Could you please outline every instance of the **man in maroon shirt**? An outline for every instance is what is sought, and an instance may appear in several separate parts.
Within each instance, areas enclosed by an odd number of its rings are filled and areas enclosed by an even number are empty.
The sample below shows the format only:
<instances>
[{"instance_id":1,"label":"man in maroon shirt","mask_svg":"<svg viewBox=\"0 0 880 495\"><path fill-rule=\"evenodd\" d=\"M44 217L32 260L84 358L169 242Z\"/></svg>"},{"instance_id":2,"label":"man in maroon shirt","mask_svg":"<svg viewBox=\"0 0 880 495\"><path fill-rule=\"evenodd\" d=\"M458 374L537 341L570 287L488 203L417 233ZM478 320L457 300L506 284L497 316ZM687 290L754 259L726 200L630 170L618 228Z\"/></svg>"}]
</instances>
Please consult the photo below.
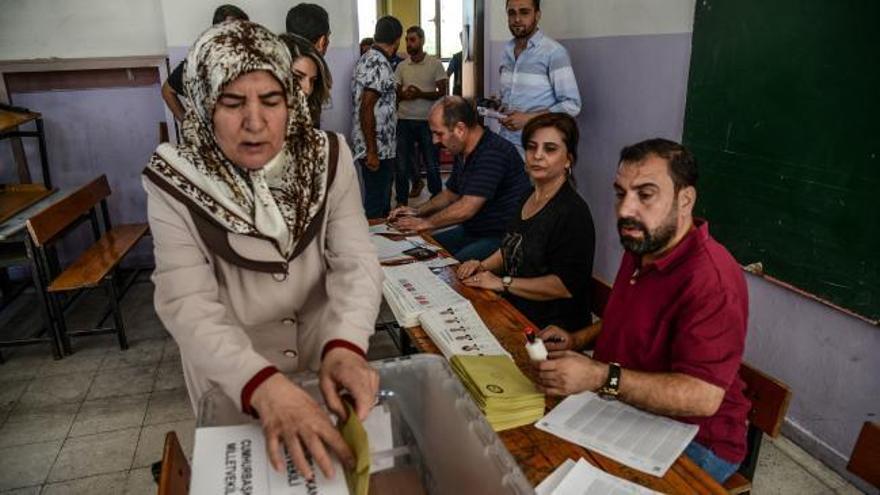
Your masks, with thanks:
<instances>
[{"instance_id":1,"label":"man in maroon shirt","mask_svg":"<svg viewBox=\"0 0 880 495\"><path fill-rule=\"evenodd\" d=\"M692 154L680 144L663 139L652 139L623 148L614 185L619 234L625 252L599 330L584 329L571 333L557 327L548 327L541 334L552 351L549 360L538 364L541 386L550 394L566 395L591 390L607 398L616 398L639 408L699 426L699 433L684 452L721 483L737 470L746 453L747 414L750 406L742 391L744 385L738 376L745 342L748 310L748 292L741 269L729 252L709 235L708 222L692 217L696 194L697 166ZM575 351L595 342L593 358Z\"/></svg>"}]
</instances>

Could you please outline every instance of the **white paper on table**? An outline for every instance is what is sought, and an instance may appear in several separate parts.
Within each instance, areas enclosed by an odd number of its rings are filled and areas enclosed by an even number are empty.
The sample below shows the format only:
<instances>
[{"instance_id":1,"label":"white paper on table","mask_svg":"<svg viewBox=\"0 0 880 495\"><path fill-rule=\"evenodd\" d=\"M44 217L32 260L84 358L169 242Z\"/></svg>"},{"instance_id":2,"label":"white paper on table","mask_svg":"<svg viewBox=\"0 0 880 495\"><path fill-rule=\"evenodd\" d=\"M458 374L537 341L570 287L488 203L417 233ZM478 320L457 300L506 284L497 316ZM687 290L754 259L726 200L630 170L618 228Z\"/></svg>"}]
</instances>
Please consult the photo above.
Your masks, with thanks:
<instances>
[{"instance_id":1,"label":"white paper on table","mask_svg":"<svg viewBox=\"0 0 880 495\"><path fill-rule=\"evenodd\" d=\"M436 308L422 313L419 318L422 327L444 356L448 359L455 355L469 355L473 356L488 355L509 355L493 334L487 327L469 301L458 304Z\"/></svg>"},{"instance_id":2,"label":"white paper on table","mask_svg":"<svg viewBox=\"0 0 880 495\"><path fill-rule=\"evenodd\" d=\"M431 269L443 268L444 267L459 264L459 262L457 259L450 257L443 257L439 256L434 258L420 262L423 265Z\"/></svg>"},{"instance_id":3,"label":"white paper on table","mask_svg":"<svg viewBox=\"0 0 880 495\"><path fill-rule=\"evenodd\" d=\"M645 412L620 402L604 400L592 392L583 392L568 397L536 423L536 427L579 445L598 452L630 467L651 475L662 477L694 438L698 430L698 426L683 423L664 417Z\"/></svg>"},{"instance_id":4,"label":"white paper on table","mask_svg":"<svg viewBox=\"0 0 880 495\"><path fill-rule=\"evenodd\" d=\"M278 473L270 466L266 452L265 440L261 426L255 422L246 425L197 428L195 436L190 493L194 495L236 494L301 495L319 494L324 495L349 495L342 466L336 458L331 456L335 472L334 478L328 480L317 466L311 463L315 476L312 481L306 481L295 468L288 456L286 474Z\"/></svg>"},{"instance_id":5,"label":"white paper on table","mask_svg":"<svg viewBox=\"0 0 880 495\"><path fill-rule=\"evenodd\" d=\"M378 259L381 261L387 261L395 259L401 259L412 258L402 253L403 251L414 248L414 246L409 242L404 240L396 241L380 235L371 235L370 240L377 249Z\"/></svg>"},{"instance_id":6,"label":"white paper on table","mask_svg":"<svg viewBox=\"0 0 880 495\"><path fill-rule=\"evenodd\" d=\"M442 250L442 247L436 245L425 241L422 237L414 236L404 238L409 242L415 247L422 247L429 250L436 252Z\"/></svg>"},{"instance_id":7,"label":"white paper on table","mask_svg":"<svg viewBox=\"0 0 880 495\"><path fill-rule=\"evenodd\" d=\"M535 488L536 495L552 495L555 490L575 465L575 461L567 458L563 463L538 485Z\"/></svg>"},{"instance_id":8,"label":"white paper on table","mask_svg":"<svg viewBox=\"0 0 880 495\"><path fill-rule=\"evenodd\" d=\"M601 471L581 458L577 463L573 464L555 488L548 492L535 492L540 494L567 495L659 495L657 492Z\"/></svg>"},{"instance_id":9,"label":"white paper on table","mask_svg":"<svg viewBox=\"0 0 880 495\"><path fill-rule=\"evenodd\" d=\"M450 286L420 262L401 266L383 267L385 278L383 285L383 295L399 324L404 327L411 327L419 325L418 316L423 312L434 308L450 306L466 302L465 298L453 290Z\"/></svg>"},{"instance_id":10,"label":"white paper on table","mask_svg":"<svg viewBox=\"0 0 880 495\"><path fill-rule=\"evenodd\" d=\"M401 235L401 232L385 223L369 226L369 230L370 234L380 234Z\"/></svg>"}]
</instances>

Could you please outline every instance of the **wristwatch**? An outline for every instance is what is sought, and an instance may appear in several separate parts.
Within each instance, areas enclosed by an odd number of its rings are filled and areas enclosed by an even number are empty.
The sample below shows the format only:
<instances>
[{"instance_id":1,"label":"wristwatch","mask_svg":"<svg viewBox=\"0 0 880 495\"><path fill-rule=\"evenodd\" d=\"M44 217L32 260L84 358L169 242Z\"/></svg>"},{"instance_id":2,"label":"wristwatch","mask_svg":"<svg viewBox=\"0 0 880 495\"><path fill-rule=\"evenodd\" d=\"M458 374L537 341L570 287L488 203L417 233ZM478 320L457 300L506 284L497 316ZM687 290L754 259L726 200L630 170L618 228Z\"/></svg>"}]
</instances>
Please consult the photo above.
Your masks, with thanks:
<instances>
[{"instance_id":1,"label":"wristwatch","mask_svg":"<svg viewBox=\"0 0 880 495\"><path fill-rule=\"evenodd\" d=\"M512 283L513 279L511 276L507 275L503 277L502 276L502 280L503 292L509 292L509 288Z\"/></svg>"},{"instance_id":2,"label":"wristwatch","mask_svg":"<svg viewBox=\"0 0 880 495\"><path fill-rule=\"evenodd\" d=\"M596 391L599 396L605 399L616 400L619 394L619 388L621 372L621 368L619 364L611 361L608 365L609 368L607 380L603 386Z\"/></svg>"}]
</instances>

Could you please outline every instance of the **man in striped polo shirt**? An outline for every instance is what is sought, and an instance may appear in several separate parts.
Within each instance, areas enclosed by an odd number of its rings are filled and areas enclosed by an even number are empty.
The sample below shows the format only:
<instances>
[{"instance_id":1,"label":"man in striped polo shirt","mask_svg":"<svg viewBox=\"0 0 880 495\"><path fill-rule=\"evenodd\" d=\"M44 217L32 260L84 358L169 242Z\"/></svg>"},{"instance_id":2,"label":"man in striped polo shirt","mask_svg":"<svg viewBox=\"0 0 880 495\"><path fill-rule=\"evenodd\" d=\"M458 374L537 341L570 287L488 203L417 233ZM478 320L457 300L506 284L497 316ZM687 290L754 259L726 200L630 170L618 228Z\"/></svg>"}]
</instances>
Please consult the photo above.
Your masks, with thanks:
<instances>
[{"instance_id":1,"label":"man in striped polo shirt","mask_svg":"<svg viewBox=\"0 0 880 495\"><path fill-rule=\"evenodd\" d=\"M548 112L564 112L576 117L581 109L581 99L569 56L565 48L559 43L545 35L538 27L541 16L540 0L507 0L506 4L509 29L514 38L506 44L500 70L500 75L502 111L508 116L500 121L501 126L500 135L512 143L522 156L524 152L521 143L521 132L526 123L534 116Z\"/></svg>"},{"instance_id":2,"label":"man in striped polo shirt","mask_svg":"<svg viewBox=\"0 0 880 495\"><path fill-rule=\"evenodd\" d=\"M460 261L484 259L498 249L507 224L519 213L520 206L532 187L526 174L523 162L513 145L480 124L474 106L459 96L446 96L435 103L427 116L434 144L447 150L456 157L454 168L446 183L447 187L428 201L416 207L401 206L392 211L389 217L391 224L402 231L431 231L451 226L455 227L434 234L434 238Z\"/></svg>"}]
</instances>

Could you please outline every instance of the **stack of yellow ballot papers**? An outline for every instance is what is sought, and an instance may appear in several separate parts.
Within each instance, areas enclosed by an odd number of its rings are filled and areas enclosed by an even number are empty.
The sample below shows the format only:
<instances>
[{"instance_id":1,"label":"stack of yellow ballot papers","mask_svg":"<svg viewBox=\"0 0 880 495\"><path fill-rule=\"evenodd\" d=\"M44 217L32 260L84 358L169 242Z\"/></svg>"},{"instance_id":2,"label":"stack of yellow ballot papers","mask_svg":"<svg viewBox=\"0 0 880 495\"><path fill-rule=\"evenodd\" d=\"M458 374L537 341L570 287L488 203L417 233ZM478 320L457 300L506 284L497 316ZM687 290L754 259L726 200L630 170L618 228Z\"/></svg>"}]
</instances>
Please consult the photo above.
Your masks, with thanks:
<instances>
[{"instance_id":1,"label":"stack of yellow ballot papers","mask_svg":"<svg viewBox=\"0 0 880 495\"><path fill-rule=\"evenodd\" d=\"M544 415L544 396L520 370L510 357L501 355L485 356L455 355L450 360L453 369L460 378L468 391L495 431L501 431L533 423Z\"/></svg>"}]
</instances>

